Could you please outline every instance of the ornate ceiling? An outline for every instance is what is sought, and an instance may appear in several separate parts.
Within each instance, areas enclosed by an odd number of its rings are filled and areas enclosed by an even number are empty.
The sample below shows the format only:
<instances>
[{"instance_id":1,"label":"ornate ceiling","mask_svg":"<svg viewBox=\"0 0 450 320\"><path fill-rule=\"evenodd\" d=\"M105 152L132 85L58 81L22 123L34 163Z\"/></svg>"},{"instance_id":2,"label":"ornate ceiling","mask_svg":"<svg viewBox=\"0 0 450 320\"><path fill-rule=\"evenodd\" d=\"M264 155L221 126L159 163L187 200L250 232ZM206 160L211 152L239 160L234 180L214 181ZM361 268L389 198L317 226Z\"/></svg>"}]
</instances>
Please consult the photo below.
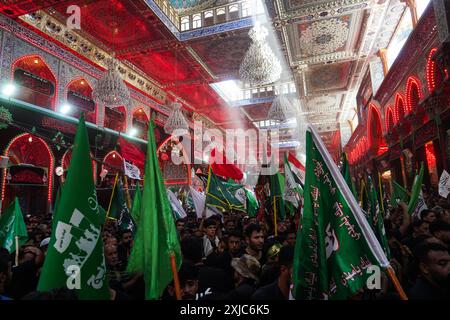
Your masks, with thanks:
<instances>
[{"instance_id":1,"label":"ornate ceiling","mask_svg":"<svg viewBox=\"0 0 450 320\"><path fill-rule=\"evenodd\" d=\"M208 85L221 80L237 78L239 66L251 42L247 34L252 23L250 18L242 18L229 23L182 32L178 31L153 0L101 0L43 1L12 0L0 5L0 11L14 18L39 10L50 18L62 21L67 17L66 8L70 3L81 7L81 30L74 33L105 52L115 53L125 66L142 77L142 81L154 85L156 91L160 90L180 98L187 109L206 117L222 128L253 126L252 122L266 119L271 100L244 104L238 108L229 105ZM331 137L336 130L352 116L352 109L356 107L356 92L372 58L378 49L386 47L406 6L402 0L267 0L265 4L271 21L285 57L287 68L292 74L301 103L301 110L307 120L315 125L324 136ZM181 16L228 4L233 1L217 0L170 0L175 11ZM81 53L97 64L95 54ZM56 36L52 36L57 41L63 41Z\"/></svg>"}]
</instances>

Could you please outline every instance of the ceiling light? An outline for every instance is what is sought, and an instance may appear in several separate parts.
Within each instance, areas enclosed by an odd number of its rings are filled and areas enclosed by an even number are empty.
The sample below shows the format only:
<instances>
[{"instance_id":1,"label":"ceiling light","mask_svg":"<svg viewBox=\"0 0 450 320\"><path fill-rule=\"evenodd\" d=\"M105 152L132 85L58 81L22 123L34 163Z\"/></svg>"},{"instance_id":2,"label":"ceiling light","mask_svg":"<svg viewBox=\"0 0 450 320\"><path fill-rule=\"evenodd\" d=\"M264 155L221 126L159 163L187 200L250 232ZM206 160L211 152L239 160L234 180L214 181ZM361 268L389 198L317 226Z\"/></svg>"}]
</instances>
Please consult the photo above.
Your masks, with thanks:
<instances>
[{"instance_id":1,"label":"ceiling light","mask_svg":"<svg viewBox=\"0 0 450 320\"><path fill-rule=\"evenodd\" d=\"M63 114L67 114L71 111L72 107L68 104L64 104L60 109L60 112Z\"/></svg>"},{"instance_id":2,"label":"ceiling light","mask_svg":"<svg viewBox=\"0 0 450 320\"><path fill-rule=\"evenodd\" d=\"M9 97L13 96L16 91L17 88L16 87L13 83L10 83L6 84L2 91L3 95Z\"/></svg>"}]
</instances>

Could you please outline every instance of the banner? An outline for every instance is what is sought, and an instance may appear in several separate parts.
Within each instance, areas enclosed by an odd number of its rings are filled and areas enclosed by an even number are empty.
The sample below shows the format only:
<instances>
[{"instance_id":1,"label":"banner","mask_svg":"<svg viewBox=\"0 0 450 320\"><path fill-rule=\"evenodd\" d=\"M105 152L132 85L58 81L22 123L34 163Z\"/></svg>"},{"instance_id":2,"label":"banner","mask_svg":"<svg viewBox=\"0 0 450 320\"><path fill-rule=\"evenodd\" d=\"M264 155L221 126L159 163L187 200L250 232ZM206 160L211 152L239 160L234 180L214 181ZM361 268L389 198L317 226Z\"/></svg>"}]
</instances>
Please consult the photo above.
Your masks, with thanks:
<instances>
[{"instance_id":1,"label":"banner","mask_svg":"<svg viewBox=\"0 0 450 320\"><path fill-rule=\"evenodd\" d=\"M450 192L450 177L449 173L445 170L444 170L441 175L439 182L439 195L440 195L445 198L447 198L447 197Z\"/></svg>"},{"instance_id":2,"label":"banner","mask_svg":"<svg viewBox=\"0 0 450 320\"><path fill-rule=\"evenodd\" d=\"M133 179L141 180L140 178L141 174L140 169L136 166L131 163L127 162L124 158L124 174L130 178Z\"/></svg>"}]
</instances>

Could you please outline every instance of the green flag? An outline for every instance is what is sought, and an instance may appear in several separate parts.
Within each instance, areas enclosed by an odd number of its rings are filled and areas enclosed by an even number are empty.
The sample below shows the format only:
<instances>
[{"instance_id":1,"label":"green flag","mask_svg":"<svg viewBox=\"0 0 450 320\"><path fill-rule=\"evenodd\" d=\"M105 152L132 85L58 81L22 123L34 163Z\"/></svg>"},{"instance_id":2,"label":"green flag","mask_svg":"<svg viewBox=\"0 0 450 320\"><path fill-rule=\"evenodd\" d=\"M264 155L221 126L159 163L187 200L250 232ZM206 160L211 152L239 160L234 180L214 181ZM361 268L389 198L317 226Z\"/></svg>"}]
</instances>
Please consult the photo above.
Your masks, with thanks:
<instances>
[{"instance_id":1,"label":"green flag","mask_svg":"<svg viewBox=\"0 0 450 320\"><path fill-rule=\"evenodd\" d=\"M144 276L146 299L159 299L163 291L173 278L170 255L174 255L177 269L181 267L181 252L174 220L158 161L156 144L154 134L154 120L152 119L149 127L147 152L145 168L145 175L141 208L137 224L138 226L135 236L134 243L129 260L127 272L142 272Z\"/></svg>"},{"instance_id":2,"label":"green flag","mask_svg":"<svg viewBox=\"0 0 450 320\"><path fill-rule=\"evenodd\" d=\"M344 177L345 180L355 198L356 200L357 198L357 194L356 189L350 174L350 167L346 153L343 153L343 164L341 168L341 172Z\"/></svg>"},{"instance_id":3,"label":"green flag","mask_svg":"<svg viewBox=\"0 0 450 320\"><path fill-rule=\"evenodd\" d=\"M424 172L424 166L422 161L421 165L420 170L418 175L416 175L413 183L410 201L409 200L408 207L408 214L412 214L416 208L422 188L422 184Z\"/></svg>"},{"instance_id":4,"label":"green flag","mask_svg":"<svg viewBox=\"0 0 450 320\"><path fill-rule=\"evenodd\" d=\"M99 205L99 220L102 226L103 225L104 225L106 220L107 212L103 207Z\"/></svg>"},{"instance_id":5,"label":"green flag","mask_svg":"<svg viewBox=\"0 0 450 320\"><path fill-rule=\"evenodd\" d=\"M245 212L245 193L244 188L240 185L230 182L232 181L226 182L222 181L214 174L210 167L208 178L206 190L206 205L210 206L215 207L223 211L229 211L236 210Z\"/></svg>"},{"instance_id":6,"label":"green flag","mask_svg":"<svg viewBox=\"0 0 450 320\"><path fill-rule=\"evenodd\" d=\"M56 288L67 287L77 290L79 299L109 299L110 295L108 287L103 249L103 243L101 235L101 223L99 215L99 207L93 177L92 163L89 151L89 145L84 116L79 121L70 165L62 194L54 216L55 221L48 249L37 288L40 291L46 291Z\"/></svg>"},{"instance_id":7,"label":"green flag","mask_svg":"<svg viewBox=\"0 0 450 320\"><path fill-rule=\"evenodd\" d=\"M276 210L276 214L277 218L284 220L286 216L285 204L285 200L283 198L285 190L285 179L283 175L279 172L275 174L269 176L270 186L270 200L272 211Z\"/></svg>"},{"instance_id":8,"label":"green flag","mask_svg":"<svg viewBox=\"0 0 450 320\"><path fill-rule=\"evenodd\" d=\"M255 217L257 213L259 208L258 201L250 190L244 189L246 194L246 203L247 215L250 217Z\"/></svg>"},{"instance_id":9,"label":"green flag","mask_svg":"<svg viewBox=\"0 0 450 320\"><path fill-rule=\"evenodd\" d=\"M408 203L409 200L408 191L402 186L394 180L393 179L392 186L393 188L391 197L390 202L393 207L397 207L398 205L397 201L399 200L403 202Z\"/></svg>"},{"instance_id":10,"label":"green flag","mask_svg":"<svg viewBox=\"0 0 450 320\"><path fill-rule=\"evenodd\" d=\"M309 127L306 133L306 177L304 195L304 210L296 241L293 271L294 298L299 299L345 299L357 293L365 284L367 279L370 275L366 269L372 265L389 266L389 262L348 186L321 139L313 127Z\"/></svg>"},{"instance_id":11,"label":"green flag","mask_svg":"<svg viewBox=\"0 0 450 320\"><path fill-rule=\"evenodd\" d=\"M370 208L370 220L369 222L376 236L386 255L389 260L390 258L390 253L389 246L384 226L383 216L376 188L370 176L368 179L368 188Z\"/></svg>"},{"instance_id":12,"label":"green flag","mask_svg":"<svg viewBox=\"0 0 450 320\"><path fill-rule=\"evenodd\" d=\"M139 186L137 183L133 199L131 214L131 216L134 222L137 223L138 223L140 215L140 212L142 200L142 194Z\"/></svg>"},{"instance_id":13,"label":"green flag","mask_svg":"<svg viewBox=\"0 0 450 320\"><path fill-rule=\"evenodd\" d=\"M123 192L122 183L120 179L118 179L115 187L113 191L112 199L108 218L117 220L117 223L119 230L129 230L134 232L135 228L134 224L131 218L124 194Z\"/></svg>"},{"instance_id":14,"label":"green flag","mask_svg":"<svg viewBox=\"0 0 450 320\"><path fill-rule=\"evenodd\" d=\"M19 203L17 196L15 198L5 211L0 216L0 247L7 249L11 253L16 252L16 236L18 239L18 245L21 246L27 242L28 238L27 231L22 212Z\"/></svg>"}]
</instances>

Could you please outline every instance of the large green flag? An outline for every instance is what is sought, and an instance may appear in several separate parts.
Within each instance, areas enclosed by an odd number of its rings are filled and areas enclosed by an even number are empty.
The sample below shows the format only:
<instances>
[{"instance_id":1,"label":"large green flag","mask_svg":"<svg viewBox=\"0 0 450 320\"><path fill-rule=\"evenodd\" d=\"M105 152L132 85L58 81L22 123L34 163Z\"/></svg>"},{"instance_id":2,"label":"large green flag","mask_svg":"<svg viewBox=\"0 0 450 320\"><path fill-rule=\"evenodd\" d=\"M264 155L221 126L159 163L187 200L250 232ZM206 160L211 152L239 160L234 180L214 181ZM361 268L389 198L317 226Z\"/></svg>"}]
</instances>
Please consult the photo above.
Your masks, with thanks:
<instances>
[{"instance_id":1,"label":"large green flag","mask_svg":"<svg viewBox=\"0 0 450 320\"><path fill-rule=\"evenodd\" d=\"M412 214L416 208L422 188L422 184L424 172L424 166L422 161L421 165L420 170L418 175L416 175L413 183L410 201L409 200L408 207L408 214Z\"/></svg>"},{"instance_id":2,"label":"large green flag","mask_svg":"<svg viewBox=\"0 0 450 320\"><path fill-rule=\"evenodd\" d=\"M397 207L398 205L397 201L399 201L399 200L403 202L408 203L409 201L408 191L402 186L394 180L393 179L392 186L392 192L390 202L393 207Z\"/></svg>"},{"instance_id":3,"label":"large green flag","mask_svg":"<svg viewBox=\"0 0 450 320\"><path fill-rule=\"evenodd\" d=\"M210 167L208 178L206 190L206 205L210 206L215 207L223 211L229 211L236 210L245 212L245 192L243 187L230 181L226 182L221 180L214 174Z\"/></svg>"},{"instance_id":4,"label":"large green flag","mask_svg":"<svg viewBox=\"0 0 450 320\"><path fill-rule=\"evenodd\" d=\"M108 218L112 219L117 220L117 223L119 230L129 230L134 232L135 228L134 224L132 220L125 198L123 191L122 184L121 180L117 178L115 187L113 189L111 204L109 209L109 213Z\"/></svg>"},{"instance_id":5,"label":"large green flag","mask_svg":"<svg viewBox=\"0 0 450 320\"><path fill-rule=\"evenodd\" d=\"M133 199L131 214L131 216L134 222L137 224L139 220L141 206L142 200L142 194L139 186L137 183Z\"/></svg>"},{"instance_id":6,"label":"large green flag","mask_svg":"<svg viewBox=\"0 0 450 320\"><path fill-rule=\"evenodd\" d=\"M0 216L0 247L7 249L11 253L16 251L16 236L18 241L17 244L18 246L22 246L28 240L28 236L27 231L22 212L19 203L17 196L15 198L5 211Z\"/></svg>"},{"instance_id":7,"label":"large green flag","mask_svg":"<svg viewBox=\"0 0 450 320\"><path fill-rule=\"evenodd\" d=\"M89 145L84 116L81 116L74 142L73 153L63 191L53 219L55 219L54 226L38 285L38 291L46 291L57 288L66 287L77 290L79 299L109 299L110 295L108 287L103 249L103 243L101 235L101 223L99 215L99 207L93 177L92 163L89 151Z\"/></svg>"},{"instance_id":8,"label":"large green flag","mask_svg":"<svg viewBox=\"0 0 450 320\"><path fill-rule=\"evenodd\" d=\"M350 174L350 167L346 153L343 153L343 164L341 168L341 172L344 177L345 180L355 198L356 200L357 198L357 194L356 189Z\"/></svg>"},{"instance_id":9,"label":"large green flag","mask_svg":"<svg viewBox=\"0 0 450 320\"><path fill-rule=\"evenodd\" d=\"M389 260L390 258L390 253L389 246L385 230L383 216L376 188L373 182L371 176L368 179L368 189L370 208L370 213L369 215L370 219L369 223L370 223L376 236L386 255Z\"/></svg>"},{"instance_id":10,"label":"large green flag","mask_svg":"<svg viewBox=\"0 0 450 320\"><path fill-rule=\"evenodd\" d=\"M357 293L365 284L370 274L366 269L372 265L379 265L383 267L388 267L389 263L373 232L347 184L326 148L320 137L313 127L309 127L306 133L306 177L304 195L304 208L302 220L300 224L296 241L293 274L294 298L299 299L345 299Z\"/></svg>"},{"instance_id":11,"label":"large green flag","mask_svg":"<svg viewBox=\"0 0 450 320\"><path fill-rule=\"evenodd\" d=\"M173 278L171 263L171 254L175 257L176 266L178 270L181 265L181 251L171 207L168 198L157 156L157 151L154 134L154 120L152 119L149 127L145 174L141 208L137 224L138 226L135 236L133 248L129 259L127 272L142 272L144 276L146 299L159 299L163 291Z\"/></svg>"}]
</instances>

